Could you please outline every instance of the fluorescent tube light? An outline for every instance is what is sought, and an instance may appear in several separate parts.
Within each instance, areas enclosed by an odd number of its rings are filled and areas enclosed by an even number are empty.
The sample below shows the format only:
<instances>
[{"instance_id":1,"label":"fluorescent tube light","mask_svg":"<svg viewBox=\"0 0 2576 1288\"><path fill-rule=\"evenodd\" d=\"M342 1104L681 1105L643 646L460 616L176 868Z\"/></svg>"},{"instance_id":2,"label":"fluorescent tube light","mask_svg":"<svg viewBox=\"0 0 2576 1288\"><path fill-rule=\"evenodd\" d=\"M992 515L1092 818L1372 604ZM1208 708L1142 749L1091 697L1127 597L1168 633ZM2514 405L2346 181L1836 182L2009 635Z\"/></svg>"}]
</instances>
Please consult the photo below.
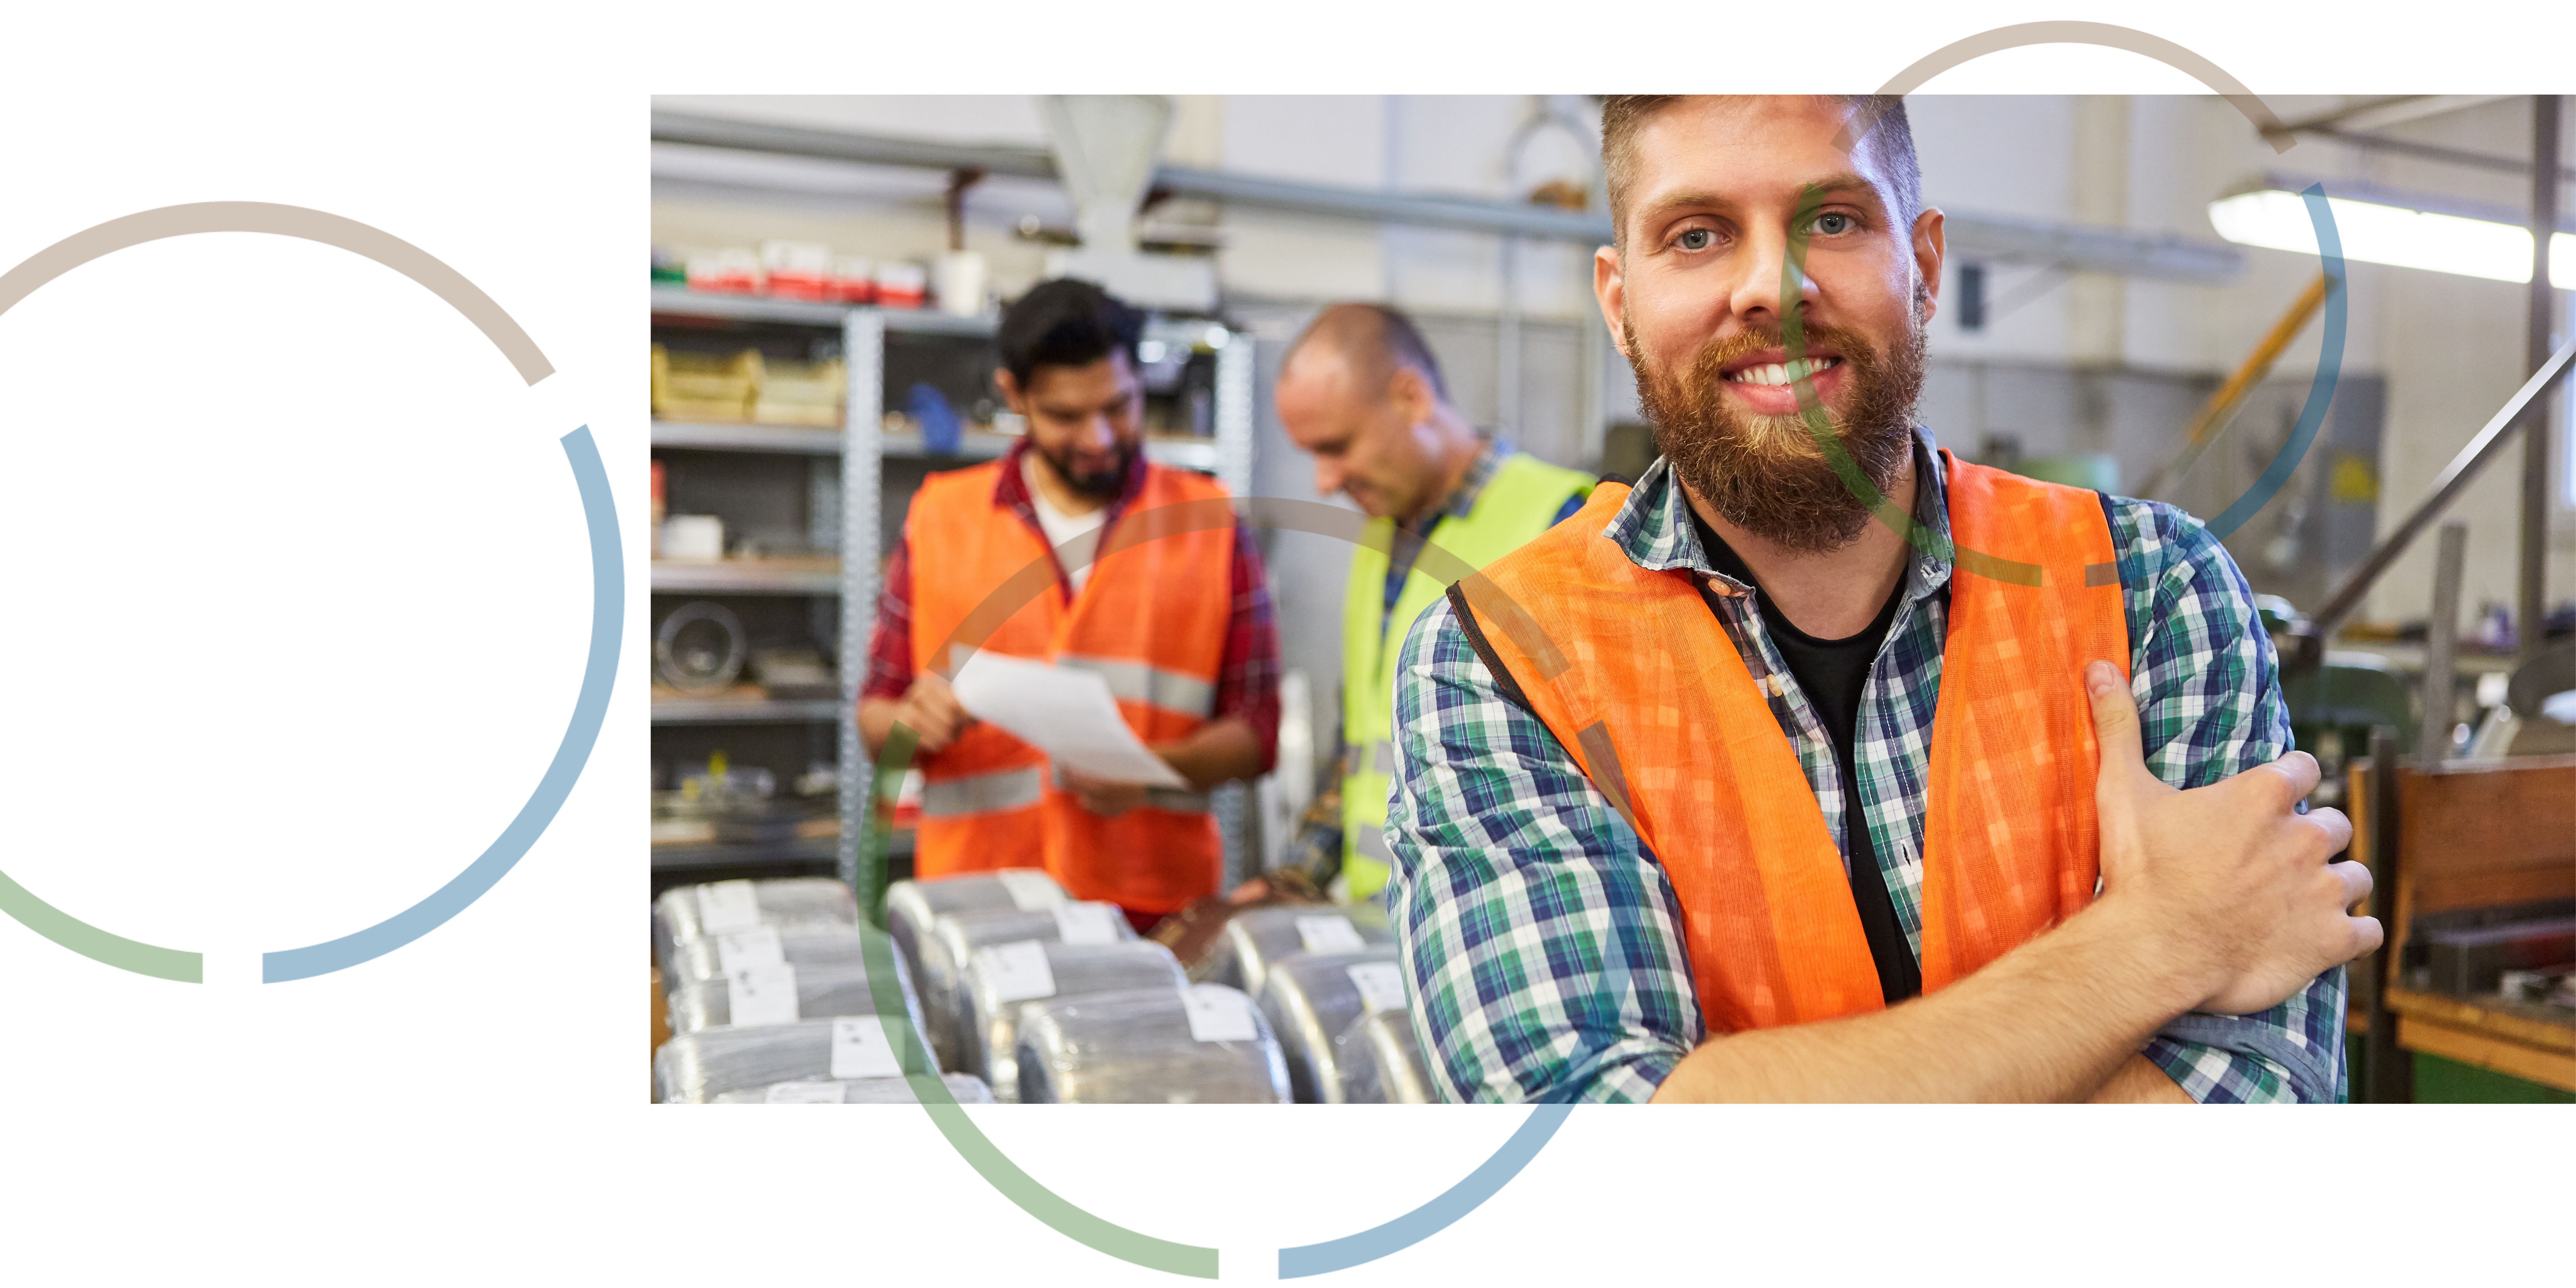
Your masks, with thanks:
<instances>
[{"instance_id":1,"label":"fluorescent tube light","mask_svg":"<svg viewBox=\"0 0 2576 1288\"><path fill-rule=\"evenodd\" d=\"M2533 245L2528 228L2511 224L2336 197L2327 198L2346 259L2528 284ZM2316 230L2302 195L2270 188L2219 199L2207 208L2218 234L2233 243L2317 255ZM2576 288L2576 235L2554 233L2550 247L2550 276L2553 287Z\"/></svg>"}]
</instances>

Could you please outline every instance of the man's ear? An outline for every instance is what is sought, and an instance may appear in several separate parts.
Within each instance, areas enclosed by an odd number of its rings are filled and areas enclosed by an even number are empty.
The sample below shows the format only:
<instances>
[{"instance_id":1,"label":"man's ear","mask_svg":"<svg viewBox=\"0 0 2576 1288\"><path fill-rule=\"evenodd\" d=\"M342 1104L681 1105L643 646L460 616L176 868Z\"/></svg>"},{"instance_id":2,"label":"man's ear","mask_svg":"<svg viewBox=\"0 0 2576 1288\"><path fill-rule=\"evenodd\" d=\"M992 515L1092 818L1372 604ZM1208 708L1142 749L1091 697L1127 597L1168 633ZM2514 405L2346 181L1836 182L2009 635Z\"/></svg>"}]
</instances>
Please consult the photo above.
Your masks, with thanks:
<instances>
[{"instance_id":1,"label":"man's ear","mask_svg":"<svg viewBox=\"0 0 2576 1288\"><path fill-rule=\"evenodd\" d=\"M994 382L1009 410L1025 418L1027 414L1024 404L1024 395L1012 373L1006 369L996 367L994 374Z\"/></svg>"},{"instance_id":2,"label":"man's ear","mask_svg":"<svg viewBox=\"0 0 2576 1288\"><path fill-rule=\"evenodd\" d=\"M1624 358L1634 358L1626 350L1624 320L1624 261L1621 252L1614 245L1596 248L1594 264L1596 300L1613 344Z\"/></svg>"},{"instance_id":3,"label":"man's ear","mask_svg":"<svg viewBox=\"0 0 2576 1288\"><path fill-rule=\"evenodd\" d=\"M1422 374L1410 366L1397 364L1390 376L1385 395L1385 402L1396 414L1402 425L1408 428L1420 425L1431 417L1437 400Z\"/></svg>"},{"instance_id":4,"label":"man's ear","mask_svg":"<svg viewBox=\"0 0 2576 1288\"><path fill-rule=\"evenodd\" d=\"M1925 286L1924 323L1928 323L1937 310L1937 300L1943 281L1942 272L1945 255L1944 213L1935 208L1926 208L1918 216L1914 226L1912 249L1917 270Z\"/></svg>"}]
</instances>

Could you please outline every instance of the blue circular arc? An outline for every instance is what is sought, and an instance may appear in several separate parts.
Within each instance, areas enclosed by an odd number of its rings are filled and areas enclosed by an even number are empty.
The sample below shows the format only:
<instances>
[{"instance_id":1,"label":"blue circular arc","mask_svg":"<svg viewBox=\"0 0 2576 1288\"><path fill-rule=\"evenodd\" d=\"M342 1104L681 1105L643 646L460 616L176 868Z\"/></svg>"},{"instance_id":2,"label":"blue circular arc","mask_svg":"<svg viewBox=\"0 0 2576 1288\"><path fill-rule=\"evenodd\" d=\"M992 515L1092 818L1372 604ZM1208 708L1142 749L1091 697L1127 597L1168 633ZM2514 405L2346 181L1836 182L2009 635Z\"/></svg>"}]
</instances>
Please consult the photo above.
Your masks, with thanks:
<instances>
[{"instance_id":1,"label":"blue circular arc","mask_svg":"<svg viewBox=\"0 0 2576 1288\"><path fill-rule=\"evenodd\" d=\"M2252 487L2205 526L2214 537L2224 539L2249 520L2276 496L2303 459L2318 432L2337 389L2345 349L2347 322L2347 265L2340 246L2339 231L2321 184L2312 184L2302 192L2316 232L2323 269L2328 278L2321 352L2306 404L2290 438Z\"/></svg>"},{"instance_id":2,"label":"blue circular arc","mask_svg":"<svg viewBox=\"0 0 2576 1288\"><path fill-rule=\"evenodd\" d=\"M606 714L620 650L619 626L623 619L624 588L622 549L609 482L590 432L585 425L559 439L568 458L587 517L593 569L593 622L587 667L571 719L551 764L525 804L493 843L465 870L411 907L363 930L325 943L263 954L264 984L312 977L357 965L398 949L448 921L493 887L516 864L551 823L587 764Z\"/></svg>"},{"instance_id":3,"label":"blue circular arc","mask_svg":"<svg viewBox=\"0 0 2576 1288\"><path fill-rule=\"evenodd\" d=\"M1279 1279L1299 1278L1339 1271L1390 1255L1436 1234L1485 1202L1513 1179L1552 1138L1571 1112L1571 1104L1538 1104L1504 1145L1461 1181L1423 1205L1372 1229L1331 1241L1279 1249L1277 1272Z\"/></svg>"}]
</instances>

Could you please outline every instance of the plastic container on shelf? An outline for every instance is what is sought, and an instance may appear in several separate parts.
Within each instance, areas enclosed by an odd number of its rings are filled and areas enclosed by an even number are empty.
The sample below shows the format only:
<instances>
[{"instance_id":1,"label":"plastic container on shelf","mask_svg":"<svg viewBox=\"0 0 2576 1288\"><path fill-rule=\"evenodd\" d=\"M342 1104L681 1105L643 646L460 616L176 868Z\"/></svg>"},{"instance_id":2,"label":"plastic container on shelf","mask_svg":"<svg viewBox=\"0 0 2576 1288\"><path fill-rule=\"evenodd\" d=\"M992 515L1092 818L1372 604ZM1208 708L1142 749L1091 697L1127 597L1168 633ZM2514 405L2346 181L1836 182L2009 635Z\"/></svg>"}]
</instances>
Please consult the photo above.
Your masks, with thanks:
<instances>
[{"instance_id":1,"label":"plastic container on shelf","mask_svg":"<svg viewBox=\"0 0 2576 1288\"><path fill-rule=\"evenodd\" d=\"M661 420L741 423L748 420L764 378L763 360L758 350L744 349L730 355L721 355L675 351L658 344L652 346L651 403L653 416Z\"/></svg>"},{"instance_id":2,"label":"plastic container on shelf","mask_svg":"<svg viewBox=\"0 0 2576 1288\"><path fill-rule=\"evenodd\" d=\"M1437 1103L1441 1097L1435 1092L1410 1015L1401 1011L1372 1011L1359 1016L1334 1040L1335 1062L1342 1079L1343 1103L1358 1104L1386 1103L1405 1104Z\"/></svg>"},{"instance_id":3,"label":"plastic container on shelf","mask_svg":"<svg viewBox=\"0 0 2576 1288\"><path fill-rule=\"evenodd\" d=\"M949 914L936 919L921 945L920 968L914 977L921 987L927 1030L945 1068L976 1069L967 1057L966 1023L972 1008L966 969L977 951L991 945L1021 941L1046 941L1066 943L1112 943L1134 940L1135 932L1114 904L1068 902L1033 911L1005 909Z\"/></svg>"},{"instance_id":4,"label":"plastic container on shelf","mask_svg":"<svg viewBox=\"0 0 2576 1288\"><path fill-rule=\"evenodd\" d=\"M1288 1103L1290 1089L1284 1061L1258 1010L1239 991L1220 985L1203 985L1055 998L1030 1004L1020 1012L1017 1034L1017 1080L1019 1097L1027 1103Z\"/></svg>"},{"instance_id":5,"label":"plastic container on shelf","mask_svg":"<svg viewBox=\"0 0 2576 1288\"><path fill-rule=\"evenodd\" d=\"M752 405L751 418L755 423L838 427L847 393L847 367L841 359L834 359L818 363L768 362Z\"/></svg>"},{"instance_id":6,"label":"plastic container on shelf","mask_svg":"<svg viewBox=\"0 0 2576 1288\"><path fill-rule=\"evenodd\" d=\"M757 293L763 287L759 255L750 248L725 248L691 255L686 261L685 276L688 289L699 292L741 294Z\"/></svg>"},{"instance_id":7,"label":"plastic container on shelf","mask_svg":"<svg viewBox=\"0 0 2576 1288\"><path fill-rule=\"evenodd\" d=\"M906 261L886 261L876 264L874 279L876 304L883 308L907 310L920 309L926 301L928 290L928 271L922 264Z\"/></svg>"},{"instance_id":8,"label":"plastic container on shelf","mask_svg":"<svg viewBox=\"0 0 2576 1288\"><path fill-rule=\"evenodd\" d=\"M760 250L766 293L779 298L824 302L830 300L833 263L831 247L820 243L772 240L762 243Z\"/></svg>"},{"instance_id":9,"label":"plastic container on shelf","mask_svg":"<svg viewBox=\"0 0 2576 1288\"><path fill-rule=\"evenodd\" d=\"M1083 944L1025 940L993 944L978 950L967 965L964 984L971 1003L963 1019L960 1068L983 1077L992 1087L998 1102L1017 1101L1016 1035L1024 1008L1035 1002L1105 993L1186 986L1186 979L1176 958L1161 944L1147 941Z\"/></svg>"},{"instance_id":10,"label":"plastic container on shelf","mask_svg":"<svg viewBox=\"0 0 2576 1288\"><path fill-rule=\"evenodd\" d=\"M1042 869L1030 866L923 880L898 881L889 886L886 897L886 927L916 979L922 976L921 946L939 917L953 913L1002 910L1039 910L1069 900L1062 888Z\"/></svg>"},{"instance_id":11,"label":"plastic container on shelf","mask_svg":"<svg viewBox=\"0 0 2576 1288\"><path fill-rule=\"evenodd\" d=\"M1287 1061L1294 1096L1298 1103L1343 1104L1344 1080L1333 1041L1360 1015L1377 1010L1404 1011L1407 997L1393 946L1384 945L1356 952L1289 954L1270 965L1257 1001Z\"/></svg>"},{"instance_id":12,"label":"plastic container on shelf","mask_svg":"<svg viewBox=\"0 0 2576 1288\"><path fill-rule=\"evenodd\" d=\"M783 1082L761 1088L726 1092L715 1097L711 1103L732 1104L830 1103L835 1104L918 1104L919 1095L908 1078L884 1078ZM941 1080L954 1100L961 1104L989 1104L994 1102L988 1087L980 1080L967 1074L944 1074Z\"/></svg>"},{"instance_id":13,"label":"plastic container on shelf","mask_svg":"<svg viewBox=\"0 0 2576 1288\"><path fill-rule=\"evenodd\" d=\"M1374 903L1341 905L1279 905L1246 909L1231 916L1192 977L1235 987L1256 998L1260 993L1269 964L1295 952L1347 952L1394 942L1382 906Z\"/></svg>"},{"instance_id":14,"label":"plastic container on shelf","mask_svg":"<svg viewBox=\"0 0 2576 1288\"><path fill-rule=\"evenodd\" d=\"M835 257L830 285L833 302L857 305L872 304L876 298L873 263L865 258L846 256Z\"/></svg>"},{"instance_id":15,"label":"plastic container on shelf","mask_svg":"<svg viewBox=\"0 0 2576 1288\"><path fill-rule=\"evenodd\" d=\"M908 1022L901 1018L869 1015L756 1027L717 1027L674 1036L653 1055L655 1100L664 1103L706 1103L721 1095L789 1082L901 1077L910 1074L938 1072Z\"/></svg>"}]
</instances>

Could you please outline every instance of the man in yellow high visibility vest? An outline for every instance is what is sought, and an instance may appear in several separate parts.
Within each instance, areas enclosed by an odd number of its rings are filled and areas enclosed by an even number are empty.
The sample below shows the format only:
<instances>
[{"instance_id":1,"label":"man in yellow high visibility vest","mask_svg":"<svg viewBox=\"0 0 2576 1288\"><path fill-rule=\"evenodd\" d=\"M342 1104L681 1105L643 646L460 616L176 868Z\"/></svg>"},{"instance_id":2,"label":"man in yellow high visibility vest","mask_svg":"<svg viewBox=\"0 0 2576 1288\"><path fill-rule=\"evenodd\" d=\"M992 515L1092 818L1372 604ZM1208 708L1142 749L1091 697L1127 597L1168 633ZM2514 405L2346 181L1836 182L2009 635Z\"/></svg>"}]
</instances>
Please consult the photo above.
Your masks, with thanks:
<instances>
[{"instance_id":1,"label":"man in yellow high visibility vest","mask_svg":"<svg viewBox=\"0 0 2576 1288\"><path fill-rule=\"evenodd\" d=\"M1371 520L1364 543L1354 551L1344 605L1343 687L1342 862L1338 893L1352 899L1376 899L1388 880L1391 861L1383 833L1392 756L1392 665L1407 628L1464 570L1457 561L1435 560L1436 567L1415 567L1427 543L1469 566L1481 568L1517 548L1581 507L1595 482L1592 476L1542 462L1478 431L1450 401L1436 361L1411 321L1391 308L1355 303L1330 306L1315 319L1287 352L1275 390L1276 409L1291 441L1315 456L1317 492L1346 494Z\"/></svg>"}]
</instances>

